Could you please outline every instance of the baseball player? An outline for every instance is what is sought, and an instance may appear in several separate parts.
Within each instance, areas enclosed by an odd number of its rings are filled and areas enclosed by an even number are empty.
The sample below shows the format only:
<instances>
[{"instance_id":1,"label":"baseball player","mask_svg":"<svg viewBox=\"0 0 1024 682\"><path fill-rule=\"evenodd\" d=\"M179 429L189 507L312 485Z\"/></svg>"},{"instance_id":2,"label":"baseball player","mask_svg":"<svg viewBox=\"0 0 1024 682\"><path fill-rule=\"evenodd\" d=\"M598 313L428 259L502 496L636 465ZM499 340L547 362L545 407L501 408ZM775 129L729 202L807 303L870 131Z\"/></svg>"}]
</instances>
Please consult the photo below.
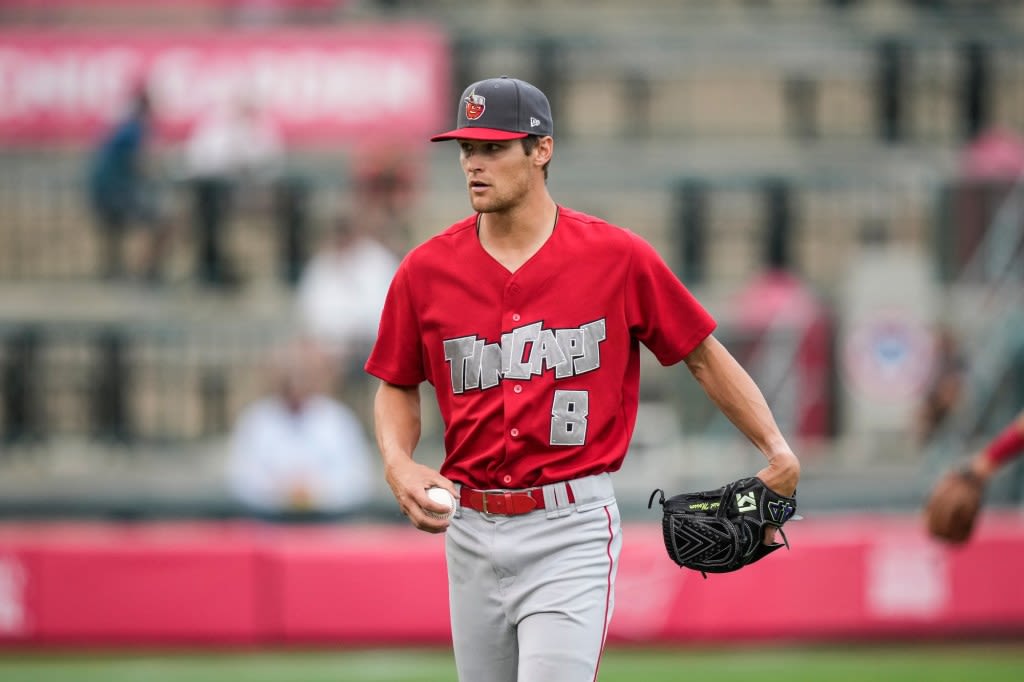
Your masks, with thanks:
<instances>
[{"instance_id":1,"label":"baseball player","mask_svg":"<svg viewBox=\"0 0 1024 682\"><path fill-rule=\"evenodd\" d=\"M637 415L641 342L666 366L683 360L711 399L769 460L757 474L770 488L788 496L795 492L800 466L754 382L712 333L717 324L648 243L634 233L555 203L545 184L554 149L552 114L546 96L529 82L503 76L471 84L458 101L457 128L430 138L456 141L473 213L409 252L396 273L383 310L378 339L365 368L381 381L375 400L376 433L388 483L403 513L422 531L445 534L453 644L459 679L465 682L579 682L595 680L614 604L614 587L621 544L620 518L610 476L623 463ZM432 383L444 423L445 458L439 472L413 461L420 432L420 383ZM432 518L425 511L445 511L424 492L433 485L447 488L459 502L451 521Z\"/></svg>"},{"instance_id":2,"label":"baseball player","mask_svg":"<svg viewBox=\"0 0 1024 682\"><path fill-rule=\"evenodd\" d=\"M964 543L969 539L981 509L984 491L992 477L1004 466L1024 452L1024 410L982 449L974 453L964 465L946 471L933 486L924 507L925 520L929 533L937 539L954 544Z\"/></svg>"}]
</instances>

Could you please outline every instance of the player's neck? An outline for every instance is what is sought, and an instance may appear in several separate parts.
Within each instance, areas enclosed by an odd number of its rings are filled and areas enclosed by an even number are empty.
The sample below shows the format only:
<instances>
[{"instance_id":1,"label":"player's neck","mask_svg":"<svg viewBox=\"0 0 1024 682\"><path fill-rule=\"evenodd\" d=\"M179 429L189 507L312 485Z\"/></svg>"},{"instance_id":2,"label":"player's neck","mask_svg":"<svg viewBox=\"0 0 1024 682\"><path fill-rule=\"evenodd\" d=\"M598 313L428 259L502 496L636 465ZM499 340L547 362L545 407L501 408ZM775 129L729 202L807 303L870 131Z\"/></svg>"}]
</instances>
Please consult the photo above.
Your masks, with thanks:
<instances>
[{"instance_id":1,"label":"player's neck","mask_svg":"<svg viewBox=\"0 0 1024 682\"><path fill-rule=\"evenodd\" d=\"M558 212L558 207L548 194L544 193L544 202L538 202L537 206L521 205L507 212L480 214L478 225L478 237L484 250L511 272L514 272L533 256L543 245L553 232Z\"/></svg>"}]
</instances>

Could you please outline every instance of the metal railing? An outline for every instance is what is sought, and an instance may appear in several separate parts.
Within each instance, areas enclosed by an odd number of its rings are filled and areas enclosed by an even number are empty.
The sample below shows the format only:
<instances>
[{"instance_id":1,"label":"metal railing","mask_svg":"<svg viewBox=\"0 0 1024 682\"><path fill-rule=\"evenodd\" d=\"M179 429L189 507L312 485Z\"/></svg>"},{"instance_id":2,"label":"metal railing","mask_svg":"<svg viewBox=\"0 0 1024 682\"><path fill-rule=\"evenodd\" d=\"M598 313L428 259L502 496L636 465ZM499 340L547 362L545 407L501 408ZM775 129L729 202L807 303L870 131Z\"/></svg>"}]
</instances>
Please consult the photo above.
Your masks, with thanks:
<instances>
[{"instance_id":1,"label":"metal railing","mask_svg":"<svg viewBox=\"0 0 1024 682\"><path fill-rule=\"evenodd\" d=\"M179 447L226 434L243 406L269 390L266 366L271 353L295 332L285 321L234 320L227 324L213 320L149 322L137 323L120 319L112 321L39 321L24 323L6 321L0 324L0 420L4 448L45 448L68 437L124 449Z\"/></svg>"}]
</instances>

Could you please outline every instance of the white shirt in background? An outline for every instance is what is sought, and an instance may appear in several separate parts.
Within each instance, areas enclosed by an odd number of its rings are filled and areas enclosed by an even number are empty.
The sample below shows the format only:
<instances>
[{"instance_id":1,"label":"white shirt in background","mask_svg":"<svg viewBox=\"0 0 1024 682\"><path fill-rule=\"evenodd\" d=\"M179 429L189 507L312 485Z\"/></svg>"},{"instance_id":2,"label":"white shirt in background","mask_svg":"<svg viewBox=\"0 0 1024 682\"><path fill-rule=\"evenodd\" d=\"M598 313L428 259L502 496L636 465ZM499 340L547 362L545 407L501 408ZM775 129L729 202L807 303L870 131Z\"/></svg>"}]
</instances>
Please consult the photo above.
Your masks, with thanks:
<instances>
[{"instance_id":1,"label":"white shirt in background","mask_svg":"<svg viewBox=\"0 0 1024 682\"><path fill-rule=\"evenodd\" d=\"M243 504L258 510L272 512L302 511L343 512L355 509L367 503L373 495L374 475L369 444L361 423L349 407L327 396L315 396L308 399L301 411L292 413L278 397L263 398L247 407L239 417L232 435L228 472L228 486ZM303 503L295 504L296 491L302 491Z\"/></svg>"},{"instance_id":2,"label":"white shirt in background","mask_svg":"<svg viewBox=\"0 0 1024 682\"><path fill-rule=\"evenodd\" d=\"M382 244L367 238L359 238L346 249L327 249L313 256L301 275L297 291L297 306L304 327L310 334L336 352L345 350L351 345L371 343L375 340L386 295L399 263L398 258Z\"/></svg>"}]
</instances>

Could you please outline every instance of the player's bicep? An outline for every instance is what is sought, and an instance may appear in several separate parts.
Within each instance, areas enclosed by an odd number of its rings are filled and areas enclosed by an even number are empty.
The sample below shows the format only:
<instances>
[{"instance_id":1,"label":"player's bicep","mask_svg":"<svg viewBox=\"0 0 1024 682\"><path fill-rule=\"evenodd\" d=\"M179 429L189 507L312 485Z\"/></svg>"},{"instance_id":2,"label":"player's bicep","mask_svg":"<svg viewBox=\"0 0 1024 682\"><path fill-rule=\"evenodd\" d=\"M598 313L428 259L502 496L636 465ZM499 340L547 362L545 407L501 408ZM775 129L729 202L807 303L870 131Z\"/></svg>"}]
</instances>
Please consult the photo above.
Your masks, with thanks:
<instances>
[{"instance_id":1,"label":"player's bicep","mask_svg":"<svg viewBox=\"0 0 1024 682\"><path fill-rule=\"evenodd\" d=\"M399 455L411 457L421 433L420 395L418 386L403 386L381 381L375 397L374 406L375 429L378 446L386 460L390 455Z\"/></svg>"},{"instance_id":2,"label":"player's bicep","mask_svg":"<svg viewBox=\"0 0 1024 682\"><path fill-rule=\"evenodd\" d=\"M375 408L387 422L395 420L409 420L420 415L420 397L418 385L408 386L396 384L381 380L379 384L375 400Z\"/></svg>"},{"instance_id":3,"label":"player's bicep","mask_svg":"<svg viewBox=\"0 0 1024 682\"><path fill-rule=\"evenodd\" d=\"M696 377L701 374L708 373L714 360L713 354L716 349L711 345L718 343L714 335L710 334L702 341L688 354L684 358L684 362L692 374Z\"/></svg>"}]
</instances>

